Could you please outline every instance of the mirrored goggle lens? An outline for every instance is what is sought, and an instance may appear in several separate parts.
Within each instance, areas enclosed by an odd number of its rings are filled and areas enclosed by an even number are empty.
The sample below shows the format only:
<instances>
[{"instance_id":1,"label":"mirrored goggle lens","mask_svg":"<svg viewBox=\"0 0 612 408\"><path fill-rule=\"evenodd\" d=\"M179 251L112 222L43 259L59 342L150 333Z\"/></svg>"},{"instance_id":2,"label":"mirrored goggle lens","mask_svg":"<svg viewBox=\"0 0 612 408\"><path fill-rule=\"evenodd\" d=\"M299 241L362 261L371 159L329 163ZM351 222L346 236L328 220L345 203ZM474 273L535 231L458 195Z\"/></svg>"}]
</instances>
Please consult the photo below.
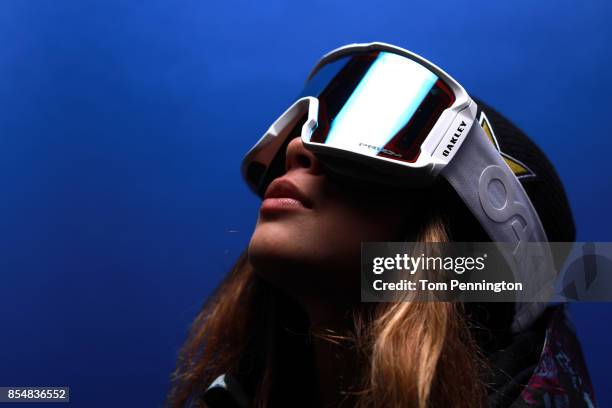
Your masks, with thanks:
<instances>
[{"instance_id":1,"label":"mirrored goggle lens","mask_svg":"<svg viewBox=\"0 0 612 408\"><path fill-rule=\"evenodd\" d=\"M443 111L452 105L455 100L454 93L439 77L422 65L408 58L390 52L379 51L354 54L337 59L321 67L308 81L301 96L313 96L319 99L318 127L311 136L310 141L367 155L385 157L406 162L415 162L420 154L420 147Z\"/></svg>"}]
</instances>

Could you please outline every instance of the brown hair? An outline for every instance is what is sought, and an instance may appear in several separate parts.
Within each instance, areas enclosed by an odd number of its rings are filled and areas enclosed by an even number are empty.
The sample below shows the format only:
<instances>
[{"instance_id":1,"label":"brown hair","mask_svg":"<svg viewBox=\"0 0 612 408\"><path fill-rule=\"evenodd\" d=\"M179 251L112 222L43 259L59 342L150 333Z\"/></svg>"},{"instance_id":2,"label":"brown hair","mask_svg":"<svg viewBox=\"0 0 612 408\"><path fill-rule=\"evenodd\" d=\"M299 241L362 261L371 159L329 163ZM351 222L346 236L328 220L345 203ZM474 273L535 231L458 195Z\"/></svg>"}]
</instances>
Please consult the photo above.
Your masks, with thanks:
<instances>
[{"instance_id":1,"label":"brown hair","mask_svg":"<svg viewBox=\"0 0 612 408\"><path fill-rule=\"evenodd\" d=\"M346 347L353 347L359 360L359 380L346 395L352 397L350 404L360 407L483 407L487 392L483 382L484 360L470 330L462 304L439 302L398 302L393 303L360 304L352 312L354 328L350 335L328 336L331 341L345 342ZM254 400L253 406L264 407L269 405L278 376L279 345L278 327L285 318L291 319L283 295L256 276L244 250L226 278L206 303L192 325L188 338L181 350L172 379L173 384L166 405L173 407L193 406L205 407L198 395L218 376L224 373L250 372L254 381L250 389ZM444 242L450 240L449 218L438 210L430 209L424 216L416 241L429 242ZM300 353L289 353L292 357Z\"/></svg>"}]
</instances>

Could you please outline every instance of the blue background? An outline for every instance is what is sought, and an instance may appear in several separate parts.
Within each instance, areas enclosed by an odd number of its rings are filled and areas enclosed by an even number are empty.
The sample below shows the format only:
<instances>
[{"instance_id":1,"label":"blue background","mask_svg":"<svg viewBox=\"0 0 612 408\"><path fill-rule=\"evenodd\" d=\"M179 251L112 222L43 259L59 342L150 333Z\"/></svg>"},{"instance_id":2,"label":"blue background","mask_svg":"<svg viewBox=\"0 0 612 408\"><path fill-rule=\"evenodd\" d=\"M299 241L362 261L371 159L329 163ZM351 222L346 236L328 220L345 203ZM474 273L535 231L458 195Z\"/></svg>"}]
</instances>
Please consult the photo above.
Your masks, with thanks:
<instances>
[{"instance_id":1,"label":"blue background","mask_svg":"<svg viewBox=\"0 0 612 408\"><path fill-rule=\"evenodd\" d=\"M179 347L202 303L248 241L257 215L258 201L240 181L238 161L295 96L311 67L323 53L345 43L377 40L394 43L420 53L441 66L472 92L511 118L544 148L564 180L576 219L579 240L611 241L610 126L612 2L527 1L497 2L406 1L380 2L311 0L307 2L193 1L47 1L1 0L0 9L0 263L2 282L0 286L0 385L70 385L74 406L161 406ZM607 379L612 353L610 346L612 304L573 305L573 314L601 406L612 406L612 395Z\"/></svg>"}]
</instances>

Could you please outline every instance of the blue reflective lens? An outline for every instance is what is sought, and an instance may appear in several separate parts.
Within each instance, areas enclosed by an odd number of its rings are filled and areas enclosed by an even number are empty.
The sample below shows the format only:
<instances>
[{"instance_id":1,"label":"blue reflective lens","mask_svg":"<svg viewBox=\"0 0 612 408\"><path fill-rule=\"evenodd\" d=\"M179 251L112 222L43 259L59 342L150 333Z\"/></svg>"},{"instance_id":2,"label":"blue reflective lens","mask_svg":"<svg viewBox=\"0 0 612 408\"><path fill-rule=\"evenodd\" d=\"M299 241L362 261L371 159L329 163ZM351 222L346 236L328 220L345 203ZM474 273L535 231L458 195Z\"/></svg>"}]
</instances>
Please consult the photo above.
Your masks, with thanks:
<instances>
[{"instance_id":1,"label":"blue reflective lens","mask_svg":"<svg viewBox=\"0 0 612 408\"><path fill-rule=\"evenodd\" d=\"M378 51L348 55L325 65L307 83L302 95L318 97L319 103L318 127L311 137L311 141L369 156L381 156L409 162L415 161L420 151L420 146L444 109L452 105L455 98L451 90L430 70L412 59L394 53Z\"/></svg>"}]
</instances>

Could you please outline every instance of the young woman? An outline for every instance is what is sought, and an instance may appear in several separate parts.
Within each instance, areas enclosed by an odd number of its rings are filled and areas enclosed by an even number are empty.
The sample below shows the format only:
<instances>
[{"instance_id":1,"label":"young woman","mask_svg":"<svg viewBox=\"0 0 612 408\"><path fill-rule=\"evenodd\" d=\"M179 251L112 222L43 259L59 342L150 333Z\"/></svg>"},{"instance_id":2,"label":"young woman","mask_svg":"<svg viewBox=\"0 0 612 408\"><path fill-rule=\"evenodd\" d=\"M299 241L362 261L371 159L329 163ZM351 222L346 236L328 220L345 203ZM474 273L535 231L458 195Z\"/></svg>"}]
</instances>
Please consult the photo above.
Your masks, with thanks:
<instances>
[{"instance_id":1,"label":"young woman","mask_svg":"<svg viewBox=\"0 0 612 408\"><path fill-rule=\"evenodd\" d=\"M396 47L375 43L344 47L325 56L312 73L301 98L275 123L245 159L243 171L248 184L264 199L250 243L196 319L178 360L167 405L175 407L451 407L594 406L594 397L580 348L561 306L546 308L507 303L390 302L364 303L360 301L360 254L362 242L391 241L426 242L474 242L506 240L505 220L486 212L500 209L481 200L475 203L473 183L494 166L507 194L522 205L526 236L532 241L574 241L574 223L562 185L546 156L515 126L483 102L467 96L461 87L439 68L420 57Z\"/></svg>"}]
</instances>

